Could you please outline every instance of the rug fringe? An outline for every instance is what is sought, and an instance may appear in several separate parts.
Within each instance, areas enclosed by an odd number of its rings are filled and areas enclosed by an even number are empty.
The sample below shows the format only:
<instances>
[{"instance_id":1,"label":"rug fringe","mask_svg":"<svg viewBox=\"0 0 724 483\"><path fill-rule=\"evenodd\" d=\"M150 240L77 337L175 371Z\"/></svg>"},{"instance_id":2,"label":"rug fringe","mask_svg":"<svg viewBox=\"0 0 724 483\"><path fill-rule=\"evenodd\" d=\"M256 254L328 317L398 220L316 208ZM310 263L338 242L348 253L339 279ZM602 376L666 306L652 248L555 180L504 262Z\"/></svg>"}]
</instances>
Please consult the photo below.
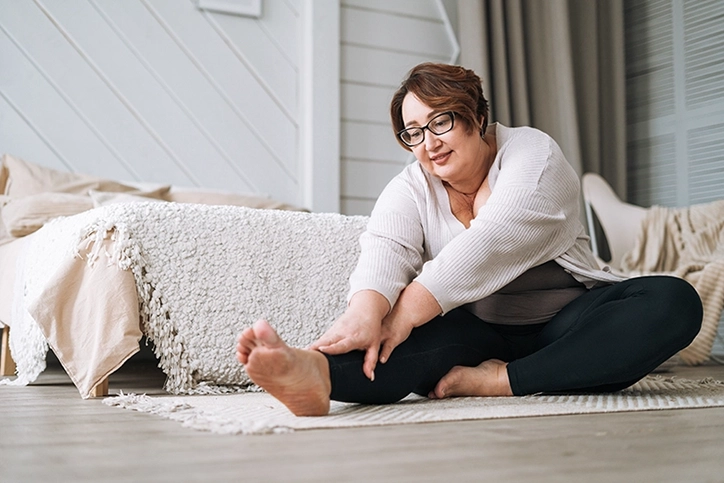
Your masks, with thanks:
<instances>
[{"instance_id":1,"label":"rug fringe","mask_svg":"<svg viewBox=\"0 0 724 483\"><path fill-rule=\"evenodd\" d=\"M106 398L102 401L106 405L156 415L182 423L182 427L212 432L218 434L226 434L230 435L243 434L247 435L256 434L277 434L295 432L292 428L276 424L267 420L245 421L238 421L208 413L176 399L153 399L145 394L138 395L133 393L125 394L121 391L118 395Z\"/></svg>"}]
</instances>

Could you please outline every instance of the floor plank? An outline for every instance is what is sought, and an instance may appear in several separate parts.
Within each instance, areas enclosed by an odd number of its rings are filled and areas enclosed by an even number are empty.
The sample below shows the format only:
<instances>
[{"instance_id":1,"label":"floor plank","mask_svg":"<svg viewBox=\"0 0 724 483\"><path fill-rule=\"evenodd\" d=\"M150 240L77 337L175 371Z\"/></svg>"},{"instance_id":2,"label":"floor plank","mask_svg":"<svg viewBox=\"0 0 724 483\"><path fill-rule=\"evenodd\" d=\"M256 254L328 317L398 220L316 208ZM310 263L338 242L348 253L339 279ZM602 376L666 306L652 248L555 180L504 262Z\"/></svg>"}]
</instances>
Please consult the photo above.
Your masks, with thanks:
<instances>
[{"instance_id":1,"label":"floor plank","mask_svg":"<svg viewBox=\"0 0 724 483\"><path fill-rule=\"evenodd\" d=\"M223 436L184 428L178 423L154 416L106 406L99 399L83 401L60 367L53 364L31 387L0 387L0 482L66 481L190 481L572 481L724 481L724 408L698 409L419 424L352 429L301 431L287 434L256 436ZM164 376L151 361L131 361L110 378L110 390L161 395ZM676 367L672 374L695 379L711 377L724 380L724 366L713 365L702 367Z\"/></svg>"}]
</instances>

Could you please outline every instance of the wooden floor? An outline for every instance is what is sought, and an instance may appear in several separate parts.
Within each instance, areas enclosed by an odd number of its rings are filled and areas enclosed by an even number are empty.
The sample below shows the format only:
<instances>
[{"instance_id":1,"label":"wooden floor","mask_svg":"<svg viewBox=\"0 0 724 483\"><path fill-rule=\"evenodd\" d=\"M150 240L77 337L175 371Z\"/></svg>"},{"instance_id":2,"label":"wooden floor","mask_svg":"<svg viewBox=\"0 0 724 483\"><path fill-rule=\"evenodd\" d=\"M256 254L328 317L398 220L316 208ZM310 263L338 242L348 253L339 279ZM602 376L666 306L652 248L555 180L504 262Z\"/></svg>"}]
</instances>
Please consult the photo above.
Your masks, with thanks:
<instances>
[{"instance_id":1,"label":"wooden floor","mask_svg":"<svg viewBox=\"0 0 724 483\"><path fill-rule=\"evenodd\" d=\"M0 387L0 482L36 482L121 481L126 482L265 481L438 481L451 482L464 481L645 482L705 482L724 481L724 408L528 418L501 420L419 424L355 429L301 431L288 434L257 436L222 436L184 428L178 423L147 414L109 407L97 400L82 400L62 369L53 365L31 387ZM110 379L110 391L162 394L163 375L151 361L131 361ZM684 377L724 379L724 366L675 369L674 374Z\"/></svg>"}]
</instances>

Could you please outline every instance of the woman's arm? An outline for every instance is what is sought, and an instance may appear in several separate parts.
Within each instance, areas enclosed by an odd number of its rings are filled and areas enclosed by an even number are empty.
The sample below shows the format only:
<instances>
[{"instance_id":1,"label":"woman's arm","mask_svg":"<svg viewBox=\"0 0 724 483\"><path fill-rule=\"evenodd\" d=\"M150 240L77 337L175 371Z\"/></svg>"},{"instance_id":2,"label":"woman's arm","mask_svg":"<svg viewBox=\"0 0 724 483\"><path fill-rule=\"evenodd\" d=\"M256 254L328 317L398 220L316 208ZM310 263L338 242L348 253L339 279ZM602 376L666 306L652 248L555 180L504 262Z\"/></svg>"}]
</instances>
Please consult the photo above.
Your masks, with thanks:
<instances>
[{"instance_id":1,"label":"woman's arm","mask_svg":"<svg viewBox=\"0 0 724 483\"><path fill-rule=\"evenodd\" d=\"M366 352L363 369L368 378L373 379L381 342L383 320L397 304L400 294L420 271L423 261L423 244L424 236L409 168L390 182L378 199L365 232L360 238L361 250L360 259L350 279L350 297L347 309L321 338L309 347L328 354L339 354L361 349Z\"/></svg>"},{"instance_id":2,"label":"woman's arm","mask_svg":"<svg viewBox=\"0 0 724 483\"><path fill-rule=\"evenodd\" d=\"M394 306L400 293L420 272L425 258L423 221L420 214L426 207L420 205L426 202L424 194L418 185L424 182L420 173L416 173L415 166L411 165L391 181L385 188L379 197L371 214L367 228L360 238L360 257L357 265L350 277L350 294L365 290L372 290L381 294L387 299L389 307Z\"/></svg>"}]
</instances>

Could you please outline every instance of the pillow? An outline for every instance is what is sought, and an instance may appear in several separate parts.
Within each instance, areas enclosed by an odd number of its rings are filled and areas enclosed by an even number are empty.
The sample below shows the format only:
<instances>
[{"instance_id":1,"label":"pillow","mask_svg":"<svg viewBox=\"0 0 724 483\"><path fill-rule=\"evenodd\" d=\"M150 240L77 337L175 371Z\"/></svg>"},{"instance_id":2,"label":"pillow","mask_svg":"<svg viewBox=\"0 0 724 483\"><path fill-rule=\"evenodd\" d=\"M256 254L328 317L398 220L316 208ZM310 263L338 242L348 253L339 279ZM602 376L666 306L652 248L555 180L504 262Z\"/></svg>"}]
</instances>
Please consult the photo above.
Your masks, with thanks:
<instances>
[{"instance_id":1,"label":"pillow","mask_svg":"<svg viewBox=\"0 0 724 483\"><path fill-rule=\"evenodd\" d=\"M143 194L134 194L126 192L122 193L114 192L109 192L93 190L89 190L89 195L94 207L99 207L119 203L146 202L152 201L155 202L164 202L164 200L160 199L156 196Z\"/></svg>"},{"instance_id":2,"label":"pillow","mask_svg":"<svg viewBox=\"0 0 724 483\"><path fill-rule=\"evenodd\" d=\"M4 223L2 221L1 217L2 209L10 200L10 198L4 195L0 195L0 245L7 241L12 239L6 228Z\"/></svg>"},{"instance_id":3,"label":"pillow","mask_svg":"<svg viewBox=\"0 0 724 483\"><path fill-rule=\"evenodd\" d=\"M284 203L270 198L254 195L244 195L240 194L210 191L186 189L168 191L163 197L166 201L185 203L191 203L215 205L232 205L263 209L275 209L297 211L308 211L303 208Z\"/></svg>"},{"instance_id":4,"label":"pillow","mask_svg":"<svg viewBox=\"0 0 724 483\"><path fill-rule=\"evenodd\" d=\"M82 174L63 172L24 161L6 154L3 157L3 164L6 170L7 181L5 185L4 194L13 198L27 196L45 192L58 192L82 195L86 195L90 189L108 192L131 192L135 194L160 198L170 189L170 185L157 186L147 189L141 189L114 181ZM0 173L0 185L3 177Z\"/></svg>"},{"instance_id":5,"label":"pillow","mask_svg":"<svg viewBox=\"0 0 724 483\"><path fill-rule=\"evenodd\" d=\"M7 183L8 173L4 160L6 155L5 155L0 163L0 194L4 194Z\"/></svg>"},{"instance_id":6,"label":"pillow","mask_svg":"<svg viewBox=\"0 0 724 483\"><path fill-rule=\"evenodd\" d=\"M82 174L64 172L27 162L21 159L5 154L0 167L0 187L7 203L2 209L2 219L6 225L0 227L0 241L5 230L12 236L23 236L34 232L49 220L58 216L68 216L93 208L94 204L88 194L89 190L126 193L159 199L170 190L170 185L155 185L140 187ZM53 196L51 194L67 194L72 196Z\"/></svg>"},{"instance_id":7,"label":"pillow","mask_svg":"<svg viewBox=\"0 0 724 483\"><path fill-rule=\"evenodd\" d=\"M90 198L86 196L64 193L47 192L16 198L12 198L2 207L2 219L4 223L4 227L11 236L20 237L27 235L36 231L51 219L61 216L71 216L93 208L93 204Z\"/></svg>"}]
</instances>

